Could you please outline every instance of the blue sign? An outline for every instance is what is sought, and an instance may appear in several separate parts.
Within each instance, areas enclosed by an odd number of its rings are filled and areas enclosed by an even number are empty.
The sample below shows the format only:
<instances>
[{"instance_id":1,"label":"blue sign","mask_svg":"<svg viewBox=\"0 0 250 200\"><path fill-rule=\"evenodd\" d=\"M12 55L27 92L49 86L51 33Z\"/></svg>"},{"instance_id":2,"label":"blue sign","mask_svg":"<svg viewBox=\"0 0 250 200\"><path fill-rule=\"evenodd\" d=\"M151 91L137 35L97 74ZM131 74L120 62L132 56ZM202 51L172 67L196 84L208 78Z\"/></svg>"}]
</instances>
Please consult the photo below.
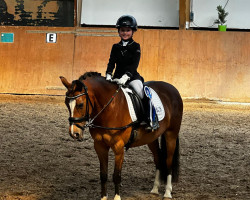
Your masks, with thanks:
<instances>
[{"instance_id":1,"label":"blue sign","mask_svg":"<svg viewBox=\"0 0 250 200\"><path fill-rule=\"evenodd\" d=\"M14 41L14 33L1 33L1 42L6 43L13 43Z\"/></svg>"}]
</instances>

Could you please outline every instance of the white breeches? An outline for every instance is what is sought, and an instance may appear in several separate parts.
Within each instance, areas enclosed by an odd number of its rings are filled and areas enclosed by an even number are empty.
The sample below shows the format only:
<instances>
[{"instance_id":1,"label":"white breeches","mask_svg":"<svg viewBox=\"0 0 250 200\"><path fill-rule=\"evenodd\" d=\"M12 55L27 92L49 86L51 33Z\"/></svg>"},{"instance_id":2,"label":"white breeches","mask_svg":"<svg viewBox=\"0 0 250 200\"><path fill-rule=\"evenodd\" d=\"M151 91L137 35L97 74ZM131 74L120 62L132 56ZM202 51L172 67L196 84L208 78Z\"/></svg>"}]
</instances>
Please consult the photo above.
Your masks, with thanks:
<instances>
[{"instance_id":1,"label":"white breeches","mask_svg":"<svg viewBox=\"0 0 250 200\"><path fill-rule=\"evenodd\" d=\"M142 100L144 96L143 84L141 80L136 79L136 80L131 81L129 84L129 86L131 86L139 96Z\"/></svg>"}]
</instances>

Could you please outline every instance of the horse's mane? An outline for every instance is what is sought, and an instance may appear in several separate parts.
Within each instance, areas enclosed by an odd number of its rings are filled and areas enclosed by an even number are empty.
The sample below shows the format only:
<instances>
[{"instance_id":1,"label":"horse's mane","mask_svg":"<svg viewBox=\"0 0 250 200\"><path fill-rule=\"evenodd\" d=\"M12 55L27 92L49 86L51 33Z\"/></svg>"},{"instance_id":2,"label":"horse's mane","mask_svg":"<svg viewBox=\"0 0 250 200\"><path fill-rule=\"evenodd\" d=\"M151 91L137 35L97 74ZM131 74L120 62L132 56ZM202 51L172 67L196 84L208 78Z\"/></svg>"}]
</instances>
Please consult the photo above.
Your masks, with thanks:
<instances>
[{"instance_id":1,"label":"horse's mane","mask_svg":"<svg viewBox=\"0 0 250 200\"><path fill-rule=\"evenodd\" d=\"M85 73L79 77L79 79L80 81L85 80L90 77L94 77L92 78L97 77L101 77L101 73L95 72L87 72Z\"/></svg>"}]
</instances>

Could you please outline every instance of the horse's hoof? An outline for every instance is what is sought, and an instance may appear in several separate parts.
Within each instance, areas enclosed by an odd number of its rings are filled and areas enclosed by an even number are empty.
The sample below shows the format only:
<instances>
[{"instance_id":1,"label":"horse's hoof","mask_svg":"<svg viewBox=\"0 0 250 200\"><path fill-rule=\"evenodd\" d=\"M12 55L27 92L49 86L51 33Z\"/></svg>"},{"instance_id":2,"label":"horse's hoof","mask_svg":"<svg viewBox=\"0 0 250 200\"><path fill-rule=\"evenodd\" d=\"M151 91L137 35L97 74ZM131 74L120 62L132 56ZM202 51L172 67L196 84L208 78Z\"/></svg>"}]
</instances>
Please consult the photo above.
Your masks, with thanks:
<instances>
[{"instance_id":1,"label":"horse's hoof","mask_svg":"<svg viewBox=\"0 0 250 200\"><path fill-rule=\"evenodd\" d=\"M150 192L150 194L157 196L156 195L158 196L159 194L158 187L154 187Z\"/></svg>"},{"instance_id":2,"label":"horse's hoof","mask_svg":"<svg viewBox=\"0 0 250 200\"><path fill-rule=\"evenodd\" d=\"M162 200L171 200L172 198L171 194L166 196L165 194Z\"/></svg>"},{"instance_id":3,"label":"horse's hoof","mask_svg":"<svg viewBox=\"0 0 250 200\"><path fill-rule=\"evenodd\" d=\"M151 190L150 195L155 196L159 196L159 193L155 192L152 192Z\"/></svg>"},{"instance_id":4,"label":"horse's hoof","mask_svg":"<svg viewBox=\"0 0 250 200\"><path fill-rule=\"evenodd\" d=\"M101 198L101 200L108 200L108 197L107 196L103 196L105 197Z\"/></svg>"},{"instance_id":5,"label":"horse's hoof","mask_svg":"<svg viewBox=\"0 0 250 200\"><path fill-rule=\"evenodd\" d=\"M121 199L120 195L118 195L116 194L114 198L114 200L121 200Z\"/></svg>"}]
</instances>

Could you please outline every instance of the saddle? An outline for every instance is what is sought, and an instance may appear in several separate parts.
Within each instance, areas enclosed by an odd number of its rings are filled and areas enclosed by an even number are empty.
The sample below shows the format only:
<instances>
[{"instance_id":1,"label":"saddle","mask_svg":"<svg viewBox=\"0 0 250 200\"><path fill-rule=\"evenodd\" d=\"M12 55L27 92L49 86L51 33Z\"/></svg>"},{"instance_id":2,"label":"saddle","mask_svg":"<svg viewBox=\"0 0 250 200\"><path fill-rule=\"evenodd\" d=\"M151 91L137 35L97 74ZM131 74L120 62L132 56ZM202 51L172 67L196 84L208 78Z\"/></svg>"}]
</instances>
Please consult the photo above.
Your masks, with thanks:
<instances>
[{"instance_id":1,"label":"saddle","mask_svg":"<svg viewBox=\"0 0 250 200\"><path fill-rule=\"evenodd\" d=\"M136 117L137 117L137 121L140 122L144 120L145 120L145 113L146 115L145 107L141 99L137 93L132 89L134 88L130 88L132 91L132 93L128 93L130 98L131 98L131 99L135 113Z\"/></svg>"},{"instance_id":2,"label":"saddle","mask_svg":"<svg viewBox=\"0 0 250 200\"><path fill-rule=\"evenodd\" d=\"M139 123L143 121L148 121L147 117L150 117L151 124L152 128L153 126L152 122L157 120L157 122L162 120L165 116L165 113L164 108L160 99L157 93L151 88L147 86L144 86L145 97L142 101L138 94L130 87L122 87L122 91L123 91L126 98L130 115L133 122L137 122Z\"/></svg>"},{"instance_id":3,"label":"saddle","mask_svg":"<svg viewBox=\"0 0 250 200\"><path fill-rule=\"evenodd\" d=\"M159 124L158 121L160 121L165 117L165 113L164 108L160 99L156 92L151 88L147 86L144 86L145 97L142 101L141 99L137 93L130 87L123 87L121 88L126 98L131 119L135 124L132 129L129 141L128 142L125 146L127 151L130 147L137 135L135 130L140 126L141 122L148 122L150 119L150 125L153 129L151 131L159 128Z\"/></svg>"},{"instance_id":4,"label":"saddle","mask_svg":"<svg viewBox=\"0 0 250 200\"><path fill-rule=\"evenodd\" d=\"M132 87L130 87L126 86L128 87L123 87L121 88L126 98L130 115L132 121L134 122L138 122L138 123L144 120L145 113L145 109L142 101L138 94L134 91Z\"/></svg>"}]
</instances>

